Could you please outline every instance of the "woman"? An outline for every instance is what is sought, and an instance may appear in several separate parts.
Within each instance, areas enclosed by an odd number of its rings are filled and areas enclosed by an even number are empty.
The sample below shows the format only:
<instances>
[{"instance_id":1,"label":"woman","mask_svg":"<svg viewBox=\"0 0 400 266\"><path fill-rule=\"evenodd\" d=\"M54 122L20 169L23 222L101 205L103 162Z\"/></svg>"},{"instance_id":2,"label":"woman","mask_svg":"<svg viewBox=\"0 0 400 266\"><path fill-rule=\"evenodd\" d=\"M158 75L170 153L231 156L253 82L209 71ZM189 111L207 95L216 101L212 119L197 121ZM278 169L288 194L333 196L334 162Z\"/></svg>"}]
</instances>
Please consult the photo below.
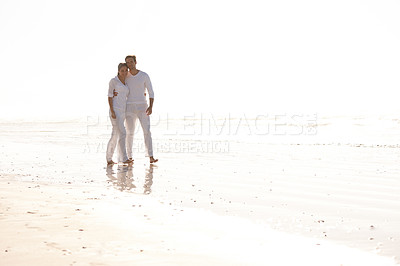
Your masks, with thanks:
<instances>
[{"instance_id":1,"label":"woman","mask_svg":"<svg viewBox=\"0 0 400 266\"><path fill-rule=\"evenodd\" d=\"M112 125L112 134L110 139L108 143L106 155L107 163L109 165L115 164L112 160L112 158L118 141L118 161L122 161L124 163L131 163L133 160L129 160L127 156L125 143L126 141L126 130L124 125L125 117L126 103L129 90L125 83L125 79L127 75L128 71L127 65L124 63L120 63L118 66L118 75L110 81L109 85L108 98L109 105L110 109L110 117ZM114 94L114 91L118 93Z\"/></svg>"}]
</instances>

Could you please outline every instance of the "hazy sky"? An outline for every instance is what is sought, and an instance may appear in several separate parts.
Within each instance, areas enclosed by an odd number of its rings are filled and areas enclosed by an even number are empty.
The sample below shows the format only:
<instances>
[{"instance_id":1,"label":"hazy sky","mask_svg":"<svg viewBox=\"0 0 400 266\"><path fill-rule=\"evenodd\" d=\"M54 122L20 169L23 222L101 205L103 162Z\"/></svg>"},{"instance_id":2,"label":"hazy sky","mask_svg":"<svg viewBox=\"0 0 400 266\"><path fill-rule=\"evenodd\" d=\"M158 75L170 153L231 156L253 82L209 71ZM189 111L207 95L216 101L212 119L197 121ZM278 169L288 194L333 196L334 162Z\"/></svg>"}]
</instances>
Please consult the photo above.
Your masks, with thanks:
<instances>
[{"instance_id":1,"label":"hazy sky","mask_svg":"<svg viewBox=\"0 0 400 266\"><path fill-rule=\"evenodd\" d=\"M150 74L155 92L155 113L231 112L236 113L263 113L284 112L372 114L394 113L400 111L399 99L394 95L400 88L400 1L367 1L363 0L309 1L288 0L278 1L220 1L216 0L188 1L100 1L88 1L78 0L56 1L0 0L0 7L0 119L40 117L66 117L108 114L107 95L108 81L116 75L118 63L128 54L137 54L138 68Z\"/></svg>"}]
</instances>

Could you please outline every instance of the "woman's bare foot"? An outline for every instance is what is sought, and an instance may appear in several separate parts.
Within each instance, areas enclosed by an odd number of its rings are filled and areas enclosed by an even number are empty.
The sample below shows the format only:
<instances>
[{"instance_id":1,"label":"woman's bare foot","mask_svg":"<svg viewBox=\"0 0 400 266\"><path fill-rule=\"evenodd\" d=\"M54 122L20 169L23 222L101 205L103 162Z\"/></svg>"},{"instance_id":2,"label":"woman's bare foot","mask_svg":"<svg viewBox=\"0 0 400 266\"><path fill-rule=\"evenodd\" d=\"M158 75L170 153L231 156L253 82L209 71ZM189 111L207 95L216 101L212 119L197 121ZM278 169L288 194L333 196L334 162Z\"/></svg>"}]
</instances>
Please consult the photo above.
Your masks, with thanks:
<instances>
[{"instance_id":1,"label":"woman's bare foot","mask_svg":"<svg viewBox=\"0 0 400 266\"><path fill-rule=\"evenodd\" d=\"M158 161L158 159L155 159L152 155L150 158L150 163L154 163Z\"/></svg>"},{"instance_id":2,"label":"woman's bare foot","mask_svg":"<svg viewBox=\"0 0 400 266\"><path fill-rule=\"evenodd\" d=\"M107 161L107 165L110 165L117 164L111 160L109 161Z\"/></svg>"}]
</instances>

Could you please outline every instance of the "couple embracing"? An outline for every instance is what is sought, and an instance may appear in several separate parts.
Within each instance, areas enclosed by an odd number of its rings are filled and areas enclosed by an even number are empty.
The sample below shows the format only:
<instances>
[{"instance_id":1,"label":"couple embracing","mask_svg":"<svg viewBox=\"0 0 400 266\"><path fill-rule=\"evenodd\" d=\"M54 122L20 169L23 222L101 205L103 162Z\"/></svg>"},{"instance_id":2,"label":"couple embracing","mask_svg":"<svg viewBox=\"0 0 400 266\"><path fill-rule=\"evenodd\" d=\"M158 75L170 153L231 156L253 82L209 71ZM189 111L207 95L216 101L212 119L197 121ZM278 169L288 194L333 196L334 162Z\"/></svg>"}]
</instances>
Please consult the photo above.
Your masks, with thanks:
<instances>
[{"instance_id":1,"label":"couple embracing","mask_svg":"<svg viewBox=\"0 0 400 266\"><path fill-rule=\"evenodd\" d=\"M110 117L112 125L112 134L107 146L107 150L106 154L107 164L111 165L115 164L112 159L116 147L118 144L118 161L125 163L133 163L132 153L133 139L136 121L139 120L143 131L146 153L150 160L150 164L159 161L153 157L152 139L150 129L150 117L152 110L154 99L154 94L149 76L145 72L141 71L136 68L136 56L132 55L128 55L125 59L125 63L118 64L118 75L109 82L108 99L110 110ZM149 106L146 100L146 89L149 95Z\"/></svg>"}]
</instances>

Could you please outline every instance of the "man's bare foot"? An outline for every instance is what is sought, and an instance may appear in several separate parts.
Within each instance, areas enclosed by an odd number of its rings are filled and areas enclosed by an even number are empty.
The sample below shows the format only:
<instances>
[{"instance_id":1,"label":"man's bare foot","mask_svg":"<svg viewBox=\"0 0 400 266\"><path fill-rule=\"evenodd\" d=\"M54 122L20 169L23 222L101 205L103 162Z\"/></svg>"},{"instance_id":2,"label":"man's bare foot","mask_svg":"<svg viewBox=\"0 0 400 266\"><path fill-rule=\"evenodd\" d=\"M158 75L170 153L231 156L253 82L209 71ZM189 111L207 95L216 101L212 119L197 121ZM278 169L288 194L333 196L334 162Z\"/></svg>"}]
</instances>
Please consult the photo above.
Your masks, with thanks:
<instances>
[{"instance_id":1,"label":"man's bare foot","mask_svg":"<svg viewBox=\"0 0 400 266\"><path fill-rule=\"evenodd\" d=\"M134 161L133 158L129 158L130 161L131 159L132 163Z\"/></svg>"},{"instance_id":2,"label":"man's bare foot","mask_svg":"<svg viewBox=\"0 0 400 266\"><path fill-rule=\"evenodd\" d=\"M107 161L107 165L110 165L117 164L111 160L109 161Z\"/></svg>"},{"instance_id":3,"label":"man's bare foot","mask_svg":"<svg viewBox=\"0 0 400 266\"><path fill-rule=\"evenodd\" d=\"M155 159L152 155L150 158L150 163L154 163L158 161L158 159Z\"/></svg>"},{"instance_id":4,"label":"man's bare foot","mask_svg":"<svg viewBox=\"0 0 400 266\"><path fill-rule=\"evenodd\" d=\"M123 164L128 164L133 163L133 160L131 159L129 159L125 161L124 160Z\"/></svg>"}]
</instances>

